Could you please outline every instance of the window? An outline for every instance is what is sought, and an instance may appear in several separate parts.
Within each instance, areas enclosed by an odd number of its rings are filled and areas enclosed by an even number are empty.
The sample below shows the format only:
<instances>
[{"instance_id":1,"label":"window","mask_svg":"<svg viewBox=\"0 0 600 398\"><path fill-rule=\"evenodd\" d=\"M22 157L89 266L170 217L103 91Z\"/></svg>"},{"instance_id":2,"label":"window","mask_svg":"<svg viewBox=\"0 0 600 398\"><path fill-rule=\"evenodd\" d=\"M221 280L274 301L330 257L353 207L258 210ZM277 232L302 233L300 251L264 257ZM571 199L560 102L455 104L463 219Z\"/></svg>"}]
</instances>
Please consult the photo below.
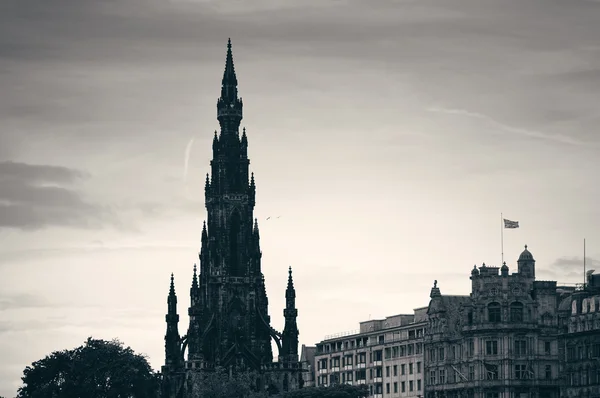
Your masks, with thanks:
<instances>
[{"instance_id":1,"label":"window","mask_svg":"<svg viewBox=\"0 0 600 398\"><path fill-rule=\"evenodd\" d=\"M486 379L489 380L497 380L498 378L498 365L484 364L486 369Z\"/></svg>"},{"instance_id":2,"label":"window","mask_svg":"<svg viewBox=\"0 0 600 398\"><path fill-rule=\"evenodd\" d=\"M441 384L445 384L446 382L446 378L445 369L440 369L439 372L439 383Z\"/></svg>"},{"instance_id":3,"label":"window","mask_svg":"<svg viewBox=\"0 0 600 398\"><path fill-rule=\"evenodd\" d=\"M394 393L398 393L398 384L399 383L395 382L393 384L393 391Z\"/></svg>"},{"instance_id":4,"label":"window","mask_svg":"<svg viewBox=\"0 0 600 398\"><path fill-rule=\"evenodd\" d=\"M386 366L386 377L390 377L390 367L388 366Z\"/></svg>"},{"instance_id":5,"label":"window","mask_svg":"<svg viewBox=\"0 0 600 398\"><path fill-rule=\"evenodd\" d=\"M386 383L386 394L390 394L390 383Z\"/></svg>"},{"instance_id":6,"label":"window","mask_svg":"<svg viewBox=\"0 0 600 398\"><path fill-rule=\"evenodd\" d=\"M393 376L397 376L398 374L398 370L397 365L393 365Z\"/></svg>"},{"instance_id":7,"label":"window","mask_svg":"<svg viewBox=\"0 0 600 398\"><path fill-rule=\"evenodd\" d=\"M473 313L474 312L470 311L468 313L468 318L467 320L469 325L471 325L473 322Z\"/></svg>"},{"instance_id":8,"label":"window","mask_svg":"<svg viewBox=\"0 0 600 398\"><path fill-rule=\"evenodd\" d=\"M544 343L544 348L545 354L550 355L551 353L551 342L547 341L545 342Z\"/></svg>"},{"instance_id":9,"label":"window","mask_svg":"<svg viewBox=\"0 0 600 398\"><path fill-rule=\"evenodd\" d=\"M401 392L404 393L405 391L405 383L403 380L401 383Z\"/></svg>"},{"instance_id":10,"label":"window","mask_svg":"<svg viewBox=\"0 0 600 398\"><path fill-rule=\"evenodd\" d=\"M499 398L499 393L497 392L493 392L494 391L490 392L486 392L485 397L486 398Z\"/></svg>"},{"instance_id":11,"label":"window","mask_svg":"<svg viewBox=\"0 0 600 398\"><path fill-rule=\"evenodd\" d=\"M489 322L496 323L501 322L501 307L499 303L490 303L488 306L488 318Z\"/></svg>"},{"instance_id":12,"label":"window","mask_svg":"<svg viewBox=\"0 0 600 398\"><path fill-rule=\"evenodd\" d=\"M414 389L414 383L411 379L411 381L409 381L409 391L411 391L411 393Z\"/></svg>"},{"instance_id":13,"label":"window","mask_svg":"<svg viewBox=\"0 0 600 398\"><path fill-rule=\"evenodd\" d=\"M545 379L549 379L548 380L552 379L552 369L551 365L546 365L545 368Z\"/></svg>"},{"instance_id":14,"label":"window","mask_svg":"<svg viewBox=\"0 0 600 398\"><path fill-rule=\"evenodd\" d=\"M475 370L473 365L470 365L469 368L469 374L468 379L471 381L475 380Z\"/></svg>"},{"instance_id":15,"label":"window","mask_svg":"<svg viewBox=\"0 0 600 398\"><path fill-rule=\"evenodd\" d=\"M390 359L391 357L391 348L386 348L385 351L385 359Z\"/></svg>"},{"instance_id":16,"label":"window","mask_svg":"<svg viewBox=\"0 0 600 398\"><path fill-rule=\"evenodd\" d=\"M421 391L421 380L419 380L421 379L417 380L417 390L420 391Z\"/></svg>"},{"instance_id":17,"label":"window","mask_svg":"<svg viewBox=\"0 0 600 398\"><path fill-rule=\"evenodd\" d=\"M413 344L409 344L408 346L407 344L407 355L413 355L414 350L414 346Z\"/></svg>"},{"instance_id":18,"label":"window","mask_svg":"<svg viewBox=\"0 0 600 398\"><path fill-rule=\"evenodd\" d=\"M496 340L489 340L487 341L486 342L486 355L497 355L498 353L498 341Z\"/></svg>"},{"instance_id":19,"label":"window","mask_svg":"<svg viewBox=\"0 0 600 398\"><path fill-rule=\"evenodd\" d=\"M436 372L433 370L431 370L430 373L430 380L429 385L435 385L436 379Z\"/></svg>"},{"instance_id":20,"label":"window","mask_svg":"<svg viewBox=\"0 0 600 398\"><path fill-rule=\"evenodd\" d=\"M523 320L523 304L519 302L512 302L510 306L510 318L511 322L522 322Z\"/></svg>"},{"instance_id":21,"label":"window","mask_svg":"<svg viewBox=\"0 0 600 398\"><path fill-rule=\"evenodd\" d=\"M413 374L413 363L409 363L409 374Z\"/></svg>"},{"instance_id":22,"label":"window","mask_svg":"<svg viewBox=\"0 0 600 398\"><path fill-rule=\"evenodd\" d=\"M473 339L469 339L468 344L467 356L470 357L472 357L474 354L474 341Z\"/></svg>"},{"instance_id":23,"label":"window","mask_svg":"<svg viewBox=\"0 0 600 398\"><path fill-rule=\"evenodd\" d=\"M518 379L526 379L526 366L524 365L515 365L515 378Z\"/></svg>"},{"instance_id":24,"label":"window","mask_svg":"<svg viewBox=\"0 0 600 398\"><path fill-rule=\"evenodd\" d=\"M417 362L417 373L421 373L421 362Z\"/></svg>"},{"instance_id":25,"label":"window","mask_svg":"<svg viewBox=\"0 0 600 398\"><path fill-rule=\"evenodd\" d=\"M436 353L434 349L430 349L429 353L430 357L430 361L433 362L435 362Z\"/></svg>"},{"instance_id":26,"label":"window","mask_svg":"<svg viewBox=\"0 0 600 398\"><path fill-rule=\"evenodd\" d=\"M439 351L439 360L442 361L444 360L445 356L445 354L444 347L440 347L438 353Z\"/></svg>"},{"instance_id":27,"label":"window","mask_svg":"<svg viewBox=\"0 0 600 398\"><path fill-rule=\"evenodd\" d=\"M398 346L394 346L396 347L392 347L392 358L396 358L398 357L398 353L399 351Z\"/></svg>"},{"instance_id":28,"label":"window","mask_svg":"<svg viewBox=\"0 0 600 398\"><path fill-rule=\"evenodd\" d=\"M526 355L526 351L527 341L525 340L519 339L514 341L514 351L516 356L524 356Z\"/></svg>"},{"instance_id":29,"label":"window","mask_svg":"<svg viewBox=\"0 0 600 398\"><path fill-rule=\"evenodd\" d=\"M378 351L374 351L374 361L382 361L382 350L376 350ZM373 362L373 360L370 361Z\"/></svg>"},{"instance_id":30,"label":"window","mask_svg":"<svg viewBox=\"0 0 600 398\"><path fill-rule=\"evenodd\" d=\"M401 364L401 375L405 375L405 364Z\"/></svg>"}]
</instances>

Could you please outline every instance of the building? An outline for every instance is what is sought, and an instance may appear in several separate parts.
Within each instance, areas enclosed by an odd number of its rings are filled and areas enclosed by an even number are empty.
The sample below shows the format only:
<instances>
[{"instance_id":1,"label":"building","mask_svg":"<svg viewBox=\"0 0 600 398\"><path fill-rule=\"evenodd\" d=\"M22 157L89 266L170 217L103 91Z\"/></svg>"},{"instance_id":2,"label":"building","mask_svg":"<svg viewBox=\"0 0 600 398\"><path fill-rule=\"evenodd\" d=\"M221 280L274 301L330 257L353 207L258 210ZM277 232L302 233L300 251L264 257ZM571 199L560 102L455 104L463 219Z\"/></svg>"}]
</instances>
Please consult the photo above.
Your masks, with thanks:
<instances>
[{"instance_id":1,"label":"building","mask_svg":"<svg viewBox=\"0 0 600 398\"><path fill-rule=\"evenodd\" d=\"M368 386L370 395L376 397L420 397L423 392L423 340L426 324L426 307L414 309L414 314L390 316L384 319L361 322L359 331L329 337L317 344L317 348L314 360L315 378L317 386L328 386L340 383L356 385L364 384Z\"/></svg>"},{"instance_id":2,"label":"building","mask_svg":"<svg viewBox=\"0 0 600 398\"><path fill-rule=\"evenodd\" d=\"M592 270L586 275L587 283L580 289L565 292L559 306L560 344L560 351L563 361L561 365L561 397L600 397L600 275L595 275Z\"/></svg>"},{"instance_id":3,"label":"building","mask_svg":"<svg viewBox=\"0 0 600 398\"><path fill-rule=\"evenodd\" d=\"M257 387L275 393L302 387L302 370L298 355L298 342L297 311L295 307L295 291L290 267L286 292L285 327L281 334L271 326L264 277L261 270L261 255L258 223L253 217L256 189L254 175L249 175L248 142L245 127L240 135L243 103L238 96L238 84L229 40L220 98L217 102L217 116L220 126L220 133L215 132L212 148L211 174L207 176L205 184L205 203L207 211L207 220L202 228L199 272L194 264L190 293L189 324L187 334L181 337L178 331L179 318L173 275L168 297L167 330L165 338L165 364L162 368L164 398L198 398L203 373L212 371L217 367L224 367L231 372L256 371L261 375L257 381ZM279 351L277 362L273 362L271 339L275 340Z\"/></svg>"},{"instance_id":4,"label":"building","mask_svg":"<svg viewBox=\"0 0 600 398\"><path fill-rule=\"evenodd\" d=\"M303 376L303 387L315 387L315 376L314 367L315 361L314 361L316 350L316 346L307 346L303 344L301 350L300 362L301 362L304 371Z\"/></svg>"},{"instance_id":5,"label":"building","mask_svg":"<svg viewBox=\"0 0 600 398\"><path fill-rule=\"evenodd\" d=\"M517 272L510 273L506 263L499 267L482 266L471 271L472 290L470 296L444 296L435 282L431 292L431 299L428 310L429 323L425 341L426 398L559 398L560 377L559 369L558 318L558 298L556 281L535 281L535 260L526 245L517 262Z\"/></svg>"}]
</instances>

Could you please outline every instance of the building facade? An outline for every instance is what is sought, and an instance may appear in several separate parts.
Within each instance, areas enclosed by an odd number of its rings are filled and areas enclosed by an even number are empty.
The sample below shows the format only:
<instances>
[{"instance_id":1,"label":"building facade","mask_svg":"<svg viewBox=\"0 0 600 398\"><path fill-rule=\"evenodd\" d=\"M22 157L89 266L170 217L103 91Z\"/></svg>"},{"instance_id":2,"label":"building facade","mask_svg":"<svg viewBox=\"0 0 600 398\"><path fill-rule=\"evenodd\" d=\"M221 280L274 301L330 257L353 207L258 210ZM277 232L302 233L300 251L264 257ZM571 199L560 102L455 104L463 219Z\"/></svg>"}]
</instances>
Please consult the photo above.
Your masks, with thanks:
<instances>
[{"instance_id":1,"label":"building facade","mask_svg":"<svg viewBox=\"0 0 600 398\"><path fill-rule=\"evenodd\" d=\"M565 292L559 306L560 344L560 351L562 360L561 369L561 397L600 397L600 275L595 275L592 270L586 275L587 283L580 289L570 292Z\"/></svg>"},{"instance_id":2,"label":"building facade","mask_svg":"<svg viewBox=\"0 0 600 398\"><path fill-rule=\"evenodd\" d=\"M316 346L307 346L303 344L301 350L300 362L301 362L304 371L303 376L303 384L305 388L310 387L315 387L315 375L314 368L315 360Z\"/></svg>"},{"instance_id":3,"label":"building facade","mask_svg":"<svg viewBox=\"0 0 600 398\"><path fill-rule=\"evenodd\" d=\"M428 309L428 326L425 341L426 398L557 398L560 394L558 323L558 298L556 281L535 281L535 260L526 245L517 262L517 272L510 273L506 263L499 267L482 266L471 271L472 290L469 296L445 296L437 286L437 280L431 291L431 299Z\"/></svg>"},{"instance_id":4,"label":"building facade","mask_svg":"<svg viewBox=\"0 0 600 398\"><path fill-rule=\"evenodd\" d=\"M207 175L205 185L205 200L207 219L202 228L199 271L194 264L190 293L189 322L187 334L181 337L178 330L179 318L173 276L168 297L167 330L165 338L165 364L162 368L164 398L198 398L203 374L221 366L231 372L254 371L261 375L257 381L257 387L275 393L296 389L302 387L302 369L298 356L298 343L297 310L295 306L295 291L290 267L286 292L285 327L281 333L271 327L264 276L261 270L261 255L258 222L253 218L256 190L254 175L249 173L248 142L245 127L240 135L243 103L238 96L238 84L233 62L231 44L229 40L220 98L217 102L217 118L220 125L220 133L215 132L212 147L211 173ZM273 362L271 339L275 339L278 349L278 362Z\"/></svg>"},{"instance_id":5,"label":"building facade","mask_svg":"<svg viewBox=\"0 0 600 398\"><path fill-rule=\"evenodd\" d=\"M384 319L361 322L359 332L327 338L316 345L314 361L316 386L329 386L340 383L355 385L367 384L371 396L380 398L385 397L422 397L424 384L423 341L426 324L426 307L413 310L414 314L392 316Z\"/></svg>"}]
</instances>

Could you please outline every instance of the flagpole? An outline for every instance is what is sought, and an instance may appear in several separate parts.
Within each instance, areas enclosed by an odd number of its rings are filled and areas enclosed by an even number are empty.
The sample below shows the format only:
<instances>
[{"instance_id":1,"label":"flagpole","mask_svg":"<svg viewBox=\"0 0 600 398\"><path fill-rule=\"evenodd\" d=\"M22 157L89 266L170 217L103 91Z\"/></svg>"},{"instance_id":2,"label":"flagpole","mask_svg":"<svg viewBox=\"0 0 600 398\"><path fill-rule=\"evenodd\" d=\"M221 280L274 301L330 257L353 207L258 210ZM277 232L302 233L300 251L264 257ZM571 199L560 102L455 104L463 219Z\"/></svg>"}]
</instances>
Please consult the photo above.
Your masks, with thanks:
<instances>
[{"instance_id":1,"label":"flagpole","mask_svg":"<svg viewBox=\"0 0 600 398\"><path fill-rule=\"evenodd\" d=\"M503 216L501 212L501 264L499 265L503 265L504 261L503 258L503 228Z\"/></svg>"},{"instance_id":2,"label":"flagpole","mask_svg":"<svg viewBox=\"0 0 600 398\"><path fill-rule=\"evenodd\" d=\"M583 258L584 276L584 282L583 286L585 290L585 287L587 282L586 267L586 252L585 237L584 240L583 244L584 244L583 248L584 260Z\"/></svg>"}]
</instances>

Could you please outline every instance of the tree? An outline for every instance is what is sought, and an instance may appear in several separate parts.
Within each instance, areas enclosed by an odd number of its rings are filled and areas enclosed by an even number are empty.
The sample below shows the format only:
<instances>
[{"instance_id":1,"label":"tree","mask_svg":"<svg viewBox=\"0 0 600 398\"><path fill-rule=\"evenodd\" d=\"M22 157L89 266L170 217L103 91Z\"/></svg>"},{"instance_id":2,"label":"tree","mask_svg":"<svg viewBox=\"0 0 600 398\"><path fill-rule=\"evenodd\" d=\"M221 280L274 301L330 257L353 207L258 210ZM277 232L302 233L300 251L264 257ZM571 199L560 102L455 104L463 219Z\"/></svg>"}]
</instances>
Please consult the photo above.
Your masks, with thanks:
<instances>
[{"instance_id":1,"label":"tree","mask_svg":"<svg viewBox=\"0 0 600 398\"><path fill-rule=\"evenodd\" d=\"M134 353L130 347L124 348L122 343L116 339L111 341L98 340L89 337L83 345L71 350L56 351L26 367L22 378L23 386L19 388L17 398L66 398L75 397L98 398L151 398L158 397L159 387L159 378L157 373L153 372L145 356Z\"/></svg>"},{"instance_id":2,"label":"tree","mask_svg":"<svg viewBox=\"0 0 600 398\"><path fill-rule=\"evenodd\" d=\"M283 397L286 398L363 398L368 396L368 390L365 385L353 386L345 384L340 384L329 387L308 387L286 393Z\"/></svg>"}]
</instances>

